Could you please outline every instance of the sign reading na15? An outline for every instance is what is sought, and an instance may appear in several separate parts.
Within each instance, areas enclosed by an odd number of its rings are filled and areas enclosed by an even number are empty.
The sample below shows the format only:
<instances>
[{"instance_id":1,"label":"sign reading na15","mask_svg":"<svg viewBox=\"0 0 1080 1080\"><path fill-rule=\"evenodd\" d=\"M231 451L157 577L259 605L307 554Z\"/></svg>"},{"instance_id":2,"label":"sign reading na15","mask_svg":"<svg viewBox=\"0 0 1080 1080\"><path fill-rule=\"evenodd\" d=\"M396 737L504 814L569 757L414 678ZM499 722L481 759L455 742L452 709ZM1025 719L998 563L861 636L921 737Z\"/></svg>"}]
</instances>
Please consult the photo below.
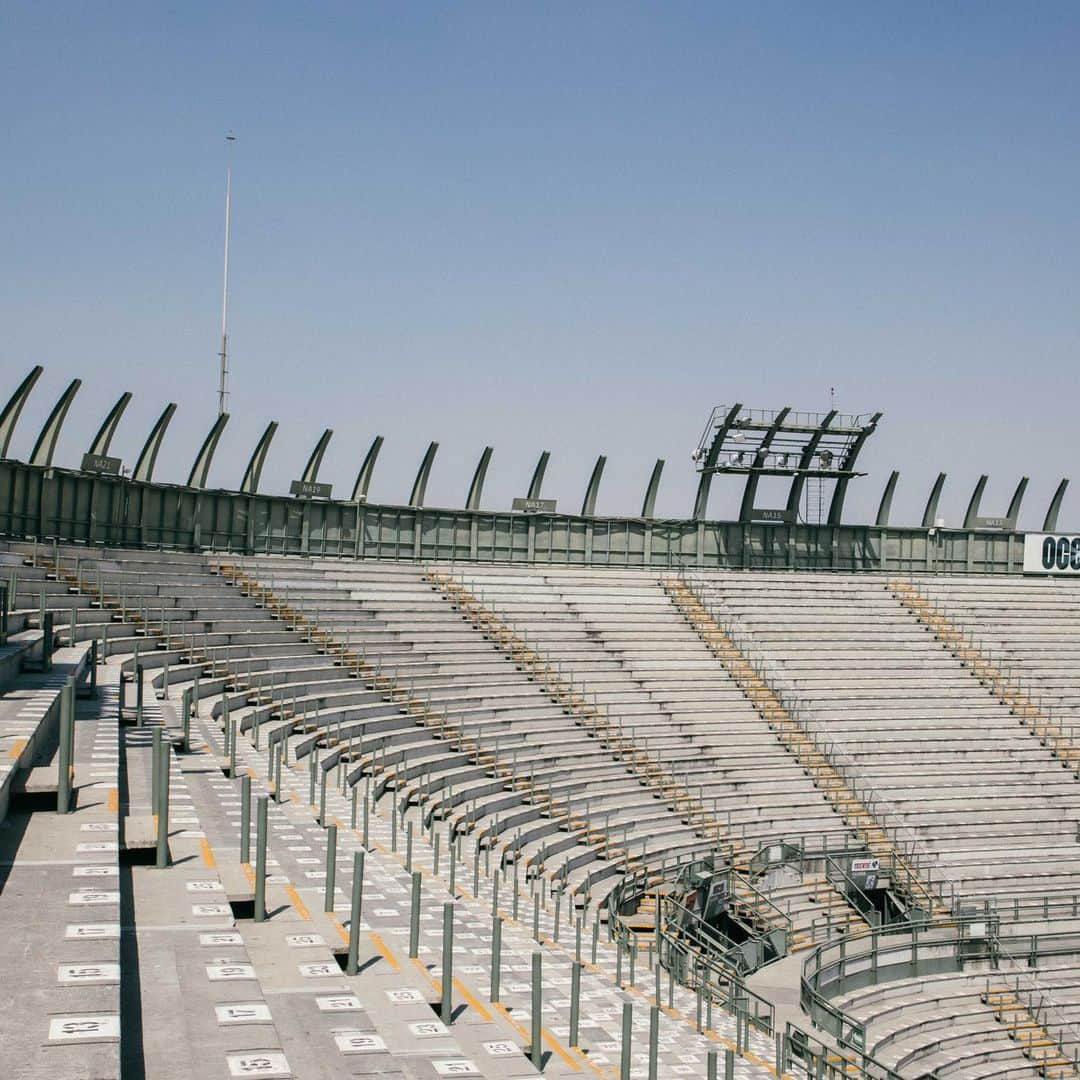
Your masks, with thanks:
<instances>
[{"instance_id":1,"label":"sign reading na15","mask_svg":"<svg viewBox=\"0 0 1080 1080\"><path fill-rule=\"evenodd\" d=\"M1023 568L1025 573L1080 575L1080 535L1050 534L1026 534L1024 542L1024 561Z\"/></svg>"}]
</instances>

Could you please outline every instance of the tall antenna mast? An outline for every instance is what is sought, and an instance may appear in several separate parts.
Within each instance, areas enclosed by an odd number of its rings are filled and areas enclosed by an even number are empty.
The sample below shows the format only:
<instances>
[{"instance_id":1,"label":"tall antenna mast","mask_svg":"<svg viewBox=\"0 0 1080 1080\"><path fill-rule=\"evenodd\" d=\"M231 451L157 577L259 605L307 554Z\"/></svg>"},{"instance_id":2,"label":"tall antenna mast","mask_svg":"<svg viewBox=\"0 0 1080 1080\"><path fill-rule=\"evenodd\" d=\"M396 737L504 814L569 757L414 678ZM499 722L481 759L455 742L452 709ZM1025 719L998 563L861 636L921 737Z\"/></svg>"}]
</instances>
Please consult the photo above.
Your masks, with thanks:
<instances>
[{"instance_id":1,"label":"tall antenna mast","mask_svg":"<svg viewBox=\"0 0 1080 1080\"><path fill-rule=\"evenodd\" d=\"M230 131L226 136L227 152L227 162L225 210L223 290L221 334L219 397L219 415L225 414L228 393L227 384L228 371L227 360L227 326L231 203L231 177L232 145L237 139Z\"/></svg>"}]
</instances>

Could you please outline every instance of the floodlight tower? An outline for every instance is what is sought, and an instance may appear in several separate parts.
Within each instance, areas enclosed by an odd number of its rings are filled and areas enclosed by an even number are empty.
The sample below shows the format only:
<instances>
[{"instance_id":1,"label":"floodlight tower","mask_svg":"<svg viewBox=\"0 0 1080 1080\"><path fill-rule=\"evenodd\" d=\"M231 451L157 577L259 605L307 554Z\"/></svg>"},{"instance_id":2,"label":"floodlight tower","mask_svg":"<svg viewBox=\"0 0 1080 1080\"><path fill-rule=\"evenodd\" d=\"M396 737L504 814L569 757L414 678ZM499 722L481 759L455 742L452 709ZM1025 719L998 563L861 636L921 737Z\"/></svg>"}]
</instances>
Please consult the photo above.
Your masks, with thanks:
<instances>
[{"instance_id":1,"label":"floodlight tower","mask_svg":"<svg viewBox=\"0 0 1080 1080\"><path fill-rule=\"evenodd\" d=\"M797 412L788 407L780 409L747 409L741 404L715 406L692 458L700 478L693 518L700 520L705 518L711 478L718 473L746 476L739 516L741 523L760 521L796 524L803 489L808 480L835 482L826 524L839 525L849 480L866 474L856 471L855 463L867 439L874 432L882 413L841 415L833 406L827 413ZM761 477L787 477L792 480L784 508L758 508L755 498Z\"/></svg>"},{"instance_id":2,"label":"floodlight tower","mask_svg":"<svg viewBox=\"0 0 1080 1080\"><path fill-rule=\"evenodd\" d=\"M235 135L230 131L226 134L227 160L225 206L223 289L221 331L220 368L218 414L222 415L226 412L228 367L227 362L227 322L231 209L231 177L232 147L236 140Z\"/></svg>"}]
</instances>

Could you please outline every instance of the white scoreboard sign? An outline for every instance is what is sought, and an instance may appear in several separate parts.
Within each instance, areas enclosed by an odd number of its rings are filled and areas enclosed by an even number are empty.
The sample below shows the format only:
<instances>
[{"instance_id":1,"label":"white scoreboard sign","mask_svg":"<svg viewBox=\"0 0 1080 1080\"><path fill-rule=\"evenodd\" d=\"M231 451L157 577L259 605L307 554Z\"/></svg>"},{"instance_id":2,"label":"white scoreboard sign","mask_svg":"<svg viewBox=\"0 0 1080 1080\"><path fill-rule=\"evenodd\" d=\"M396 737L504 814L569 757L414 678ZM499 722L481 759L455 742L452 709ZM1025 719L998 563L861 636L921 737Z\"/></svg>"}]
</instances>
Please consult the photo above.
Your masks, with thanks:
<instances>
[{"instance_id":1,"label":"white scoreboard sign","mask_svg":"<svg viewBox=\"0 0 1080 1080\"><path fill-rule=\"evenodd\" d=\"M1024 540L1024 573L1057 574L1067 574L1080 575L1080 535L1048 534L1026 534Z\"/></svg>"}]
</instances>

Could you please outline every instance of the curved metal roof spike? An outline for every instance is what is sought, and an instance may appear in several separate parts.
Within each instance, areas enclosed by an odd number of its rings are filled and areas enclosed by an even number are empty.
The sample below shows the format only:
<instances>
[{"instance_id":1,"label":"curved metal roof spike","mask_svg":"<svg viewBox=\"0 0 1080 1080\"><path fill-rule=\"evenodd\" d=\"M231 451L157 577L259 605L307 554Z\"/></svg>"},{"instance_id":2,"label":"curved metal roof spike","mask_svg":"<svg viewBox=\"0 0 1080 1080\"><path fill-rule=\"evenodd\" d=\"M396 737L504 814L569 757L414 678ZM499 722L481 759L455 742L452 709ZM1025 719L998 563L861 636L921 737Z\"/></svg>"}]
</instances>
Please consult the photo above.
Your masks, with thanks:
<instances>
[{"instance_id":1,"label":"curved metal roof spike","mask_svg":"<svg viewBox=\"0 0 1080 1080\"><path fill-rule=\"evenodd\" d=\"M988 474L982 474L978 479L969 501L963 520L963 529L974 529L983 494L988 480Z\"/></svg>"},{"instance_id":2,"label":"curved metal roof spike","mask_svg":"<svg viewBox=\"0 0 1080 1080\"><path fill-rule=\"evenodd\" d=\"M158 453L165 433L177 408L176 403L169 403L165 408L154 425L139 455L132 475L133 481L144 482L151 482Z\"/></svg>"},{"instance_id":3,"label":"curved metal roof spike","mask_svg":"<svg viewBox=\"0 0 1080 1080\"><path fill-rule=\"evenodd\" d=\"M650 519L654 517L656 499L661 477L665 463L664 459L657 459L652 471L645 493L641 516L646 519Z\"/></svg>"},{"instance_id":4,"label":"curved metal roof spike","mask_svg":"<svg viewBox=\"0 0 1080 1080\"><path fill-rule=\"evenodd\" d=\"M11 438L16 424L27 399L44 370L42 366L36 365L23 380L19 385L0 414L0 459L7 457Z\"/></svg>"},{"instance_id":5,"label":"curved metal roof spike","mask_svg":"<svg viewBox=\"0 0 1080 1080\"><path fill-rule=\"evenodd\" d=\"M423 507L427 484L432 464L439 445L438 442L433 441L429 445L420 465L410 496L408 506L418 508Z\"/></svg>"},{"instance_id":6,"label":"curved metal roof spike","mask_svg":"<svg viewBox=\"0 0 1080 1080\"><path fill-rule=\"evenodd\" d=\"M71 404L82 384L81 379L74 379L69 385L58 400L42 428L34 447L29 464L33 466L46 467L51 466L59 435Z\"/></svg>"},{"instance_id":7,"label":"curved metal roof spike","mask_svg":"<svg viewBox=\"0 0 1080 1080\"><path fill-rule=\"evenodd\" d=\"M894 493L900 475L897 470L893 470L890 475L883 491L874 526L881 528L888 527Z\"/></svg>"},{"instance_id":8,"label":"curved metal roof spike","mask_svg":"<svg viewBox=\"0 0 1080 1080\"><path fill-rule=\"evenodd\" d=\"M230 417L230 413L223 413L218 416L205 439L192 467L187 483L188 487L200 489L205 487L213 457L222 433Z\"/></svg>"},{"instance_id":9,"label":"curved metal roof spike","mask_svg":"<svg viewBox=\"0 0 1080 1080\"><path fill-rule=\"evenodd\" d=\"M600 483L607 460L606 456L600 454L595 464L590 477L583 501L581 513L582 516L594 516L597 497Z\"/></svg>"},{"instance_id":10,"label":"curved metal roof spike","mask_svg":"<svg viewBox=\"0 0 1080 1080\"><path fill-rule=\"evenodd\" d=\"M366 501L372 475L384 440L384 436L378 435L373 441L363 461L354 486L350 501L355 502Z\"/></svg>"},{"instance_id":11,"label":"curved metal roof spike","mask_svg":"<svg viewBox=\"0 0 1080 1080\"><path fill-rule=\"evenodd\" d=\"M333 434L333 429L327 428L323 433L312 452L310 456L301 479L303 483L316 483L320 467L329 442Z\"/></svg>"},{"instance_id":12,"label":"curved metal roof spike","mask_svg":"<svg viewBox=\"0 0 1080 1080\"><path fill-rule=\"evenodd\" d=\"M550 457L550 451L544 450L541 454L535 467L527 494L527 499L539 499L546 470Z\"/></svg>"},{"instance_id":13,"label":"curved metal roof spike","mask_svg":"<svg viewBox=\"0 0 1080 1080\"><path fill-rule=\"evenodd\" d=\"M253 495L257 493L263 466L272 440L279 426L277 421L271 421L260 438L257 444L245 471L240 490L242 494Z\"/></svg>"},{"instance_id":14,"label":"curved metal roof spike","mask_svg":"<svg viewBox=\"0 0 1080 1080\"><path fill-rule=\"evenodd\" d=\"M465 506L466 510L479 510L483 487L493 450L492 446L487 446L483 450L470 485Z\"/></svg>"},{"instance_id":15,"label":"curved metal roof spike","mask_svg":"<svg viewBox=\"0 0 1080 1080\"><path fill-rule=\"evenodd\" d=\"M946 473L942 472L938 476L933 486L925 508L922 523L922 528L929 528L934 526L941 495L946 478Z\"/></svg>"},{"instance_id":16,"label":"curved metal roof spike","mask_svg":"<svg viewBox=\"0 0 1080 1080\"><path fill-rule=\"evenodd\" d=\"M124 392L107 415L90 446L88 453L92 455L106 456L117 427L122 416L133 395L129 392Z\"/></svg>"},{"instance_id":17,"label":"curved metal roof spike","mask_svg":"<svg viewBox=\"0 0 1080 1080\"><path fill-rule=\"evenodd\" d=\"M1062 478L1049 505L1044 519L1042 531L1047 533L1057 531L1059 513L1069 482L1069 478Z\"/></svg>"}]
</instances>

